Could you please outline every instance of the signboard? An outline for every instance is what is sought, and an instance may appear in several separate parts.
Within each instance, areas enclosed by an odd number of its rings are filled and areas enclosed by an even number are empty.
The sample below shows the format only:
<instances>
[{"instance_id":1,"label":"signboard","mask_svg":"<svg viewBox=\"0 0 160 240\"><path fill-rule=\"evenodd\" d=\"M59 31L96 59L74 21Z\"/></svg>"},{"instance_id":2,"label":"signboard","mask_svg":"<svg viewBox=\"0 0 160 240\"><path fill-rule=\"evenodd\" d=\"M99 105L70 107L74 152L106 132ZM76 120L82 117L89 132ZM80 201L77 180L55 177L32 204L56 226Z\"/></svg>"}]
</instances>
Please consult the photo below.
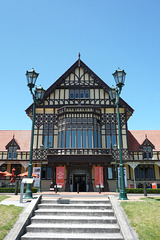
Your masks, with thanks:
<instances>
[{"instance_id":1,"label":"signboard","mask_svg":"<svg viewBox=\"0 0 160 240\"><path fill-rule=\"evenodd\" d=\"M99 183L102 188L104 186L103 175L103 167L95 167L95 185L96 187L99 186Z\"/></svg>"},{"instance_id":2,"label":"signboard","mask_svg":"<svg viewBox=\"0 0 160 240\"><path fill-rule=\"evenodd\" d=\"M33 178L23 178L22 183L27 184L27 183L32 184L34 180Z\"/></svg>"},{"instance_id":3,"label":"signboard","mask_svg":"<svg viewBox=\"0 0 160 240\"><path fill-rule=\"evenodd\" d=\"M34 180L33 178L23 178L23 180L21 182L20 197L20 203L23 203L23 198L24 188L24 184L32 184Z\"/></svg>"},{"instance_id":4,"label":"signboard","mask_svg":"<svg viewBox=\"0 0 160 240\"><path fill-rule=\"evenodd\" d=\"M126 167L124 167L124 175L125 187L127 187L127 176ZM120 168L118 168L118 182L120 188Z\"/></svg>"},{"instance_id":5,"label":"signboard","mask_svg":"<svg viewBox=\"0 0 160 240\"><path fill-rule=\"evenodd\" d=\"M152 183L152 189L157 189L157 183Z\"/></svg>"},{"instance_id":6,"label":"signboard","mask_svg":"<svg viewBox=\"0 0 160 240\"><path fill-rule=\"evenodd\" d=\"M34 181L33 187L34 186L35 187L39 187L40 181L41 167L33 167L33 174L35 174L39 176L35 178L36 177L33 177Z\"/></svg>"},{"instance_id":7,"label":"signboard","mask_svg":"<svg viewBox=\"0 0 160 240\"><path fill-rule=\"evenodd\" d=\"M64 188L65 184L65 167L56 167L56 184L59 185L63 186Z\"/></svg>"}]
</instances>

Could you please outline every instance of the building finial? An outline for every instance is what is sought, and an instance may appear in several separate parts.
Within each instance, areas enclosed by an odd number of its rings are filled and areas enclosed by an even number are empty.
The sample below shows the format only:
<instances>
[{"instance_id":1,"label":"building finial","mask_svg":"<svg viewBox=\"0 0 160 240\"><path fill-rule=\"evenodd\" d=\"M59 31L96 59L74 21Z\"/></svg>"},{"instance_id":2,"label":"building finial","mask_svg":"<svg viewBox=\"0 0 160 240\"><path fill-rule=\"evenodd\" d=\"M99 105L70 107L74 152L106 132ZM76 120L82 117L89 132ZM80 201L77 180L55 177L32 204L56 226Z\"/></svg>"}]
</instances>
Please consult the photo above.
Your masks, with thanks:
<instances>
[{"instance_id":1,"label":"building finial","mask_svg":"<svg viewBox=\"0 0 160 240\"><path fill-rule=\"evenodd\" d=\"M145 138L147 138L147 134L145 134Z\"/></svg>"},{"instance_id":2,"label":"building finial","mask_svg":"<svg viewBox=\"0 0 160 240\"><path fill-rule=\"evenodd\" d=\"M80 67L80 56L81 56L79 52L78 57L78 67Z\"/></svg>"},{"instance_id":3,"label":"building finial","mask_svg":"<svg viewBox=\"0 0 160 240\"><path fill-rule=\"evenodd\" d=\"M13 133L13 138L14 140L15 136Z\"/></svg>"}]
</instances>

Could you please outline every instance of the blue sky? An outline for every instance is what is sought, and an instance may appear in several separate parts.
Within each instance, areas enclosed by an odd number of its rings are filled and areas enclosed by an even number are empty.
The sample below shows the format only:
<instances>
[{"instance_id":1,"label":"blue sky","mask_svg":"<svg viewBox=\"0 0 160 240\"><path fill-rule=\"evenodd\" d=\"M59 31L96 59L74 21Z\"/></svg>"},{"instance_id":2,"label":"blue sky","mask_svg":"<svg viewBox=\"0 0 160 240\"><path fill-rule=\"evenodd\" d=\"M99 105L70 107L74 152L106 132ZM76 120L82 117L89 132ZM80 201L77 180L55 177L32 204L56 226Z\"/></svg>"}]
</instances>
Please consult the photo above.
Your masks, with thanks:
<instances>
[{"instance_id":1,"label":"blue sky","mask_svg":"<svg viewBox=\"0 0 160 240\"><path fill-rule=\"evenodd\" d=\"M142 130L159 129L160 125L159 90L160 92L160 23L160 0L80 0L82 1L70 0L0 0L0 44L1 48L0 53L0 80L1 84L0 105L1 111L0 130L31 130L31 121L26 115L25 110L32 102L31 96L27 87L25 73L33 67L40 74L37 80L37 85L41 85L46 89L66 71L78 58L78 53L81 52L81 59L101 78L110 86L115 83L112 74L119 66L126 71L126 83L122 91L121 97L135 110L128 123L129 130Z\"/></svg>"}]
</instances>

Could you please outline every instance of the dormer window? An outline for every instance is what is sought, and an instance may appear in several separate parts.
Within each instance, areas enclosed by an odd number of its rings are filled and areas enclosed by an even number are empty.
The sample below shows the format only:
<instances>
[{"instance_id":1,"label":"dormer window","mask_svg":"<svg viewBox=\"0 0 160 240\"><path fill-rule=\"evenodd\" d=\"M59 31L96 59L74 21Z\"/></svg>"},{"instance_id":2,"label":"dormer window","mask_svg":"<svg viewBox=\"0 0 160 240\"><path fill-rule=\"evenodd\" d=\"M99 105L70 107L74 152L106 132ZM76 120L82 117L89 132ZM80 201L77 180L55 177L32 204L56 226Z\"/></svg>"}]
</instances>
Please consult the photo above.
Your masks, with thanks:
<instances>
[{"instance_id":1,"label":"dormer window","mask_svg":"<svg viewBox=\"0 0 160 240\"><path fill-rule=\"evenodd\" d=\"M20 148L17 142L14 137L13 135L13 139L6 145L6 149L8 150L8 159L16 159L17 157L17 149L21 149Z\"/></svg>"},{"instance_id":2,"label":"dormer window","mask_svg":"<svg viewBox=\"0 0 160 240\"><path fill-rule=\"evenodd\" d=\"M8 150L8 159L16 159L17 158L17 154L16 150L17 152L17 147L9 147Z\"/></svg>"},{"instance_id":3,"label":"dormer window","mask_svg":"<svg viewBox=\"0 0 160 240\"><path fill-rule=\"evenodd\" d=\"M151 143L147 137L146 135L146 138L143 143L142 142L141 148L143 151L143 159L152 159L153 155L153 149L155 149L154 145Z\"/></svg>"},{"instance_id":4,"label":"dormer window","mask_svg":"<svg viewBox=\"0 0 160 240\"><path fill-rule=\"evenodd\" d=\"M153 156L153 152L151 146L143 146L143 159L151 159Z\"/></svg>"}]
</instances>

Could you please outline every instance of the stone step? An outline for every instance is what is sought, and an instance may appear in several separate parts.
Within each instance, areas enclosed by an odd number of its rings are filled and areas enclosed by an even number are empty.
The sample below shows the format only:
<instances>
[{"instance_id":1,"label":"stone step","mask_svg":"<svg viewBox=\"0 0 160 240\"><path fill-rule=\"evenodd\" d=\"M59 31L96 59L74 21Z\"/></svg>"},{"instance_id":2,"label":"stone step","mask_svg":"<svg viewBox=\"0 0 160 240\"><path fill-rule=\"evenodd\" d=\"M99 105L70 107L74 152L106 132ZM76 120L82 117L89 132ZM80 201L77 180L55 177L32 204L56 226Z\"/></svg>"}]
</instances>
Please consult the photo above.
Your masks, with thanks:
<instances>
[{"instance_id":1,"label":"stone step","mask_svg":"<svg viewBox=\"0 0 160 240\"><path fill-rule=\"evenodd\" d=\"M77 212L77 209L64 209L66 210L62 209L39 209L35 211L35 215L43 215L47 216L50 215L54 216L52 215L65 216L114 216L114 213L112 209L102 210L103 209L97 210L81 209L80 208Z\"/></svg>"},{"instance_id":2,"label":"stone step","mask_svg":"<svg viewBox=\"0 0 160 240\"><path fill-rule=\"evenodd\" d=\"M106 209L110 209L112 208L111 204L85 204L87 205L83 204L51 204L41 203L43 204L39 204L38 207L39 209L43 209L41 208L46 209L103 209L101 210Z\"/></svg>"},{"instance_id":3,"label":"stone step","mask_svg":"<svg viewBox=\"0 0 160 240\"><path fill-rule=\"evenodd\" d=\"M93 233L80 233L82 234L76 233L60 233L62 234L56 233L47 233L49 234L43 233L26 233L25 235L21 237L21 240L123 240L123 238L120 233L103 233L102 235L98 233L99 234Z\"/></svg>"},{"instance_id":4,"label":"stone step","mask_svg":"<svg viewBox=\"0 0 160 240\"><path fill-rule=\"evenodd\" d=\"M32 224L28 226L27 227L27 232L35 232L51 233L119 233L120 231L119 226L116 224L95 224L92 225L88 224L56 224Z\"/></svg>"},{"instance_id":5,"label":"stone step","mask_svg":"<svg viewBox=\"0 0 160 240\"><path fill-rule=\"evenodd\" d=\"M95 199L88 199L90 200L86 199L58 199L60 200L54 199L43 199L42 198L41 203L48 204L77 204L75 205L82 204L109 204L110 202L108 198L104 199L106 200L100 199L102 200L97 199L99 200Z\"/></svg>"},{"instance_id":6,"label":"stone step","mask_svg":"<svg viewBox=\"0 0 160 240\"><path fill-rule=\"evenodd\" d=\"M73 224L77 223L82 224L103 224L112 223L116 223L116 218L112 216L102 217L97 217L89 216L91 217L85 216L65 216L45 216L41 215L43 216L36 216L32 217L31 222L31 223L35 224L44 223L42 224L54 223L58 223Z\"/></svg>"},{"instance_id":7,"label":"stone step","mask_svg":"<svg viewBox=\"0 0 160 240\"><path fill-rule=\"evenodd\" d=\"M23 240L62 240L123 240L122 234L120 233L120 229L115 216L110 202L108 198L104 199L63 199L42 199L41 204L38 205L38 209L34 211L34 215L31 220L31 224L26 228L26 234L20 238Z\"/></svg>"}]
</instances>

